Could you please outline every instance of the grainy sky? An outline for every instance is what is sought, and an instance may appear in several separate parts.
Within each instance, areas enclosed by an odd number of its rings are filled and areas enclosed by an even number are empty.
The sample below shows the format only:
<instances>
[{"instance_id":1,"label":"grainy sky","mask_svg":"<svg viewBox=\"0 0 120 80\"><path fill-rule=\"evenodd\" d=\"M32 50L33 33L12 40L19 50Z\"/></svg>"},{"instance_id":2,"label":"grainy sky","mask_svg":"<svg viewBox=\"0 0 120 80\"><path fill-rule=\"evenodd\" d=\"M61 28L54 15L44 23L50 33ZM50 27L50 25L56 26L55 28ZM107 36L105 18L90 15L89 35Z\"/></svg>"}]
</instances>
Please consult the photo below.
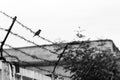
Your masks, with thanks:
<instances>
[{"instance_id":1,"label":"grainy sky","mask_svg":"<svg viewBox=\"0 0 120 80\"><path fill-rule=\"evenodd\" d=\"M120 26L120 1L118 0L0 0L0 11L2 11L8 14L13 17L16 16L17 16L17 20L18 20L28 27L32 29L33 31L37 31L38 29L42 29L41 36L46 38L54 42L55 41L64 41L62 40L68 41L77 40L76 35L75 35L77 30L79 30L78 26L82 27L80 29L86 31L81 32L86 36L85 40L86 39L90 38L91 40L102 39L112 39L116 45L116 46L120 48L120 37L119 39L120 30L119 32ZM34 37L33 39L33 34L32 34L28 31L16 23L15 24L12 29L13 32L18 33L18 34L23 36L30 40L35 42L39 44L47 44L49 43L37 37ZM33 45L27 43L23 40L16 37L12 35L11 34L8 38L6 43L16 47L21 46L28 46ZM0 15L0 27L5 28L9 28L10 25L12 21L8 18L1 14ZM3 40L6 33L0 30L1 34L0 35L1 36L0 41L2 41Z\"/></svg>"}]
</instances>

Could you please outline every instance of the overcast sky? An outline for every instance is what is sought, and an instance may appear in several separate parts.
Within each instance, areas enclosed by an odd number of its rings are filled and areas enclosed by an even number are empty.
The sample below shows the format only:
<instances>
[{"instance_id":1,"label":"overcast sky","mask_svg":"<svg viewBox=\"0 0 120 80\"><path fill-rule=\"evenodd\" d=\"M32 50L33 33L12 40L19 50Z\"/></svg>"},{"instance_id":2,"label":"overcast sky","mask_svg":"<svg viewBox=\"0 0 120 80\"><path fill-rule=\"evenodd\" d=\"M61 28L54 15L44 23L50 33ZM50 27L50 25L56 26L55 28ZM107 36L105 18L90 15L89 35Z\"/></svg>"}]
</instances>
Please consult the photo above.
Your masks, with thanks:
<instances>
[{"instance_id":1,"label":"overcast sky","mask_svg":"<svg viewBox=\"0 0 120 80\"><path fill-rule=\"evenodd\" d=\"M79 25L81 28L81 30L86 30L83 32L82 33L86 35L86 38L84 39L91 38L91 40L100 39L112 39L116 45L116 46L120 48L120 37L119 39L120 30L119 32L120 26L120 1L118 0L0 0L0 11L6 12L8 14L13 17L16 16L17 16L17 20L18 20L28 27L32 29L34 31L38 31L36 30L41 29L42 31L40 35L52 41L64 41L62 40L69 41L76 40L76 31L79 30ZM30 40L35 42L39 44L48 44L47 42L37 37L34 37L33 39L33 34L26 30L16 23L13 27L12 30L14 32L25 37ZM32 45L25 42L25 41L18 38L12 35L11 34L8 38L6 43L7 43L13 46L27 46ZM5 28L9 28L10 25L12 21L8 18L1 14L0 15L0 27ZM0 40L1 42L4 38L6 33L0 30L1 34L0 35L1 36Z\"/></svg>"}]
</instances>

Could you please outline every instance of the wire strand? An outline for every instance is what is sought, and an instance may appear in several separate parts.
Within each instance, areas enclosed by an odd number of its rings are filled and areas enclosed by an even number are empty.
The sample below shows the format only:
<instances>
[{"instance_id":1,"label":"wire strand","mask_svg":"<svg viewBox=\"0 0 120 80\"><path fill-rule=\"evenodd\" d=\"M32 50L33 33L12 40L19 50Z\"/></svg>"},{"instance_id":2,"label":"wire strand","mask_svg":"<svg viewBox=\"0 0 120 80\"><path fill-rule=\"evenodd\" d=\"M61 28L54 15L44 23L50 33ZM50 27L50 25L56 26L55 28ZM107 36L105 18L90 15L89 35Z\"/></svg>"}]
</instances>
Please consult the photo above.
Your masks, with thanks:
<instances>
[{"instance_id":1,"label":"wire strand","mask_svg":"<svg viewBox=\"0 0 120 80\"><path fill-rule=\"evenodd\" d=\"M27 39L15 33L11 32L10 33L24 40L37 46L38 47L39 47L48 51L54 54L57 54L58 56L58 53L52 51L46 48L40 46L34 42ZM17 23L21 25L21 26L27 30L28 30L32 33L34 34L36 32L32 31L33 30L29 28L17 20L16 21ZM60 45L53 42L43 37L39 36L38 37L44 40L53 44L55 44L60 47L62 47ZM0 11L0 13L1 13L10 18L13 19L13 18L4 12ZM37 58L38 60L38 57L31 55L27 54L27 55L32 57L33 58ZM0 28L2 30L7 31L7 29ZM11 57L13 57L12 55ZM9 55L9 54L8 53L8 55Z\"/></svg>"},{"instance_id":2,"label":"wire strand","mask_svg":"<svg viewBox=\"0 0 120 80\"><path fill-rule=\"evenodd\" d=\"M29 65L30 63L29 62L20 60L18 57L10 55L7 51L3 50L8 56L15 58L20 62L25 63ZM47 69L42 69L38 67L35 67L33 64L33 68L34 66L35 68L43 71L48 72L52 74L52 71L46 70ZM71 77L67 76L61 74L55 73L55 75L64 77L69 78Z\"/></svg>"},{"instance_id":3,"label":"wire strand","mask_svg":"<svg viewBox=\"0 0 120 80\"><path fill-rule=\"evenodd\" d=\"M11 46L12 45L6 44L5 45L5 46L9 46L8 47L13 49L14 50L21 52L21 53L31 57L34 59L37 59L42 60L48 62L52 62L50 61L42 58L36 57L38 56L28 54L28 53L18 49Z\"/></svg>"},{"instance_id":4,"label":"wire strand","mask_svg":"<svg viewBox=\"0 0 120 80\"><path fill-rule=\"evenodd\" d=\"M24 37L12 32L11 30L10 32L11 34L20 38L21 39L22 39L27 42L30 43L31 43L42 49L46 50L54 54L58 55L58 53L53 51L41 46L36 43L25 38ZM7 31L8 30L0 27L0 31L1 30Z\"/></svg>"},{"instance_id":5,"label":"wire strand","mask_svg":"<svg viewBox=\"0 0 120 80\"><path fill-rule=\"evenodd\" d=\"M27 30L28 30L32 33L34 34L35 32L31 29L26 26L17 20L16 21L17 23ZM40 38L44 40L53 44L55 44L55 43L41 36L37 36ZM4 12L2 11L0 11L0 13L4 14L6 16L11 19L13 19L13 18Z\"/></svg>"},{"instance_id":6,"label":"wire strand","mask_svg":"<svg viewBox=\"0 0 120 80\"><path fill-rule=\"evenodd\" d=\"M6 57L11 57L15 58L19 63L20 61L20 59L16 56L10 55L7 51L3 50L3 52L7 54L9 56L3 56Z\"/></svg>"}]
</instances>

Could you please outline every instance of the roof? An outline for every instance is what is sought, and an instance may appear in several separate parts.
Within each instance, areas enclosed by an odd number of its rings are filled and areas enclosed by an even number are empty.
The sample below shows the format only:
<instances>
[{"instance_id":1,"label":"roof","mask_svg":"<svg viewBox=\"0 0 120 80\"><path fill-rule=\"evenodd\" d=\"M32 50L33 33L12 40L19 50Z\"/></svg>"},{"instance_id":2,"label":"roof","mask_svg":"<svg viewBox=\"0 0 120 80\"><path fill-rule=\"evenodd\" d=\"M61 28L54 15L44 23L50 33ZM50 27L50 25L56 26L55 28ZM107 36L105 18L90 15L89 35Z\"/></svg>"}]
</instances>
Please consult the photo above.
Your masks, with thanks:
<instances>
[{"instance_id":1,"label":"roof","mask_svg":"<svg viewBox=\"0 0 120 80\"><path fill-rule=\"evenodd\" d=\"M96 47L97 45L97 48L105 49L109 49L113 52L118 52L119 50L115 45L112 40L106 39L105 40L101 40L85 41L74 41L66 43L55 44L51 44L36 46L20 47L19 48L5 49L5 51L9 54L4 53L4 57L5 55L7 59L11 61L17 60L14 58L16 57L23 61L32 62L37 62L46 60L47 61L54 61L58 59L56 54L60 54L60 52L57 53L53 50L57 47L55 46L61 45L65 46L63 45L68 44L72 46L77 45L78 45L82 42L89 43L91 47ZM8 54L12 55L11 57L9 56L8 55ZM105 43L105 45L103 45L101 44Z\"/></svg>"},{"instance_id":2,"label":"roof","mask_svg":"<svg viewBox=\"0 0 120 80\"><path fill-rule=\"evenodd\" d=\"M101 40L96 40L88 41L90 40L82 41L73 41L64 43L60 43L50 44L39 45L40 48L41 47L52 46L53 46L65 44L70 43L72 43L72 45L75 44L73 45L78 44L82 42L87 42L85 43L89 42L93 43L91 42L110 42L114 45L115 45L113 41L110 39L99 39ZM16 47L16 49L22 49L33 48L38 47L38 46L36 46L35 44L34 46L30 46L20 47ZM7 50L11 50L11 48L6 48L8 49L4 49ZM116 45L115 47L117 48Z\"/></svg>"}]
</instances>

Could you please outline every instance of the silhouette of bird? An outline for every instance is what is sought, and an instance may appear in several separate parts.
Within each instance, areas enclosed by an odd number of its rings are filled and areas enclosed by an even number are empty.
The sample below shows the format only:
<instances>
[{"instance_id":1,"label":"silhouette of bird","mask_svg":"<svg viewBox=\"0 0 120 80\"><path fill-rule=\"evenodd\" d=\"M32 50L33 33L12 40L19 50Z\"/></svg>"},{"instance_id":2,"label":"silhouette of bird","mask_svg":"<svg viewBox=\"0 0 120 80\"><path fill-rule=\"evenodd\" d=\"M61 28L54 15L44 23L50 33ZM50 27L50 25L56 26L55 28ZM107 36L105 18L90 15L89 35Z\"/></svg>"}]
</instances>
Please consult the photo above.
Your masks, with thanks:
<instances>
[{"instance_id":1,"label":"silhouette of bird","mask_svg":"<svg viewBox=\"0 0 120 80\"><path fill-rule=\"evenodd\" d=\"M36 32L35 33L33 37L35 36L39 36L39 35L41 31L41 29L40 29Z\"/></svg>"}]
</instances>

